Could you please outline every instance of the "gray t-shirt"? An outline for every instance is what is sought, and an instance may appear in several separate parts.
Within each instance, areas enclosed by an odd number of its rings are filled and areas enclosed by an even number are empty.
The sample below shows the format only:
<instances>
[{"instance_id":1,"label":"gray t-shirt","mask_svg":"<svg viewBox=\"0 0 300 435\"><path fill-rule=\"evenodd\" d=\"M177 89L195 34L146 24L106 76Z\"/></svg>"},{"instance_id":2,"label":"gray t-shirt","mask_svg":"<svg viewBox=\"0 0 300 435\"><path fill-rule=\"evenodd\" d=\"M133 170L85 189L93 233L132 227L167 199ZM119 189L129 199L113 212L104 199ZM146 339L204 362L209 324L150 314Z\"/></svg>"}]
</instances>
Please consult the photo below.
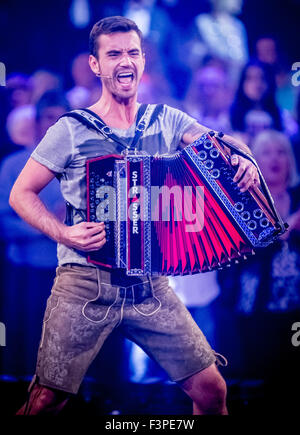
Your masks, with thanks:
<instances>
[{"instance_id":1,"label":"gray t-shirt","mask_svg":"<svg viewBox=\"0 0 300 435\"><path fill-rule=\"evenodd\" d=\"M105 137L99 132L92 128L87 127L79 121L70 117L62 117L51 127L31 155L33 159L60 175L60 186L63 198L73 206L78 212L74 211L74 224L83 221L86 211L86 160L103 155L118 154L123 150L119 144ZM184 133L196 120L175 108L164 105L156 121L151 124L144 132L139 144L140 149L152 154L174 153L179 144ZM87 254L58 243L58 264L74 263L87 265ZM113 133L129 143L135 135L135 122L128 130L113 128Z\"/></svg>"}]
</instances>

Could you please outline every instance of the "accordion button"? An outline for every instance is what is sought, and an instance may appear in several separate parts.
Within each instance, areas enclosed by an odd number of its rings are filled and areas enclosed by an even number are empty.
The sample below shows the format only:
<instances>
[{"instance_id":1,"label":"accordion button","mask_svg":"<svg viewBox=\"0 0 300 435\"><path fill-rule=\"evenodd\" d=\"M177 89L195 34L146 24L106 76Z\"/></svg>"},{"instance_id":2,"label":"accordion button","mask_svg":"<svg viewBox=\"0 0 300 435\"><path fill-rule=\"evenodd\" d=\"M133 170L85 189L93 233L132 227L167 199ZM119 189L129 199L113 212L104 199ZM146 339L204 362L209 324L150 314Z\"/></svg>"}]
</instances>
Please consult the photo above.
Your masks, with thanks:
<instances>
[{"instance_id":1,"label":"accordion button","mask_svg":"<svg viewBox=\"0 0 300 435\"><path fill-rule=\"evenodd\" d=\"M215 170L214 168L211 172L211 176L216 179L219 178L220 174L220 171L219 170L215 168Z\"/></svg>"},{"instance_id":2,"label":"accordion button","mask_svg":"<svg viewBox=\"0 0 300 435\"><path fill-rule=\"evenodd\" d=\"M257 228L257 224L256 221L252 220L251 220L247 223L247 227L251 230L253 231L254 230Z\"/></svg>"},{"instance_id":3,"label":"accordion button","mask_svg":"<svg viewBox=\"0 0 300 435\"><path fill-rule=\"evenodd\" d=\"M203 150L201 150L198 154L199 159L201 160L205 160L207 157L207 152Z\"/></svg>"},{"instance_id":4,"label":"accordion button","mask_svg":"<svg viewBox=\"0 0 300 435\"><path fill-rule=\"evenodd\" d=\"M259 219L263 217L263 213L261 209L257 209L253 211L253 216L257 219Z\"/></svg>"},{"instance_id":5,"label":"accordion button","mask_svg":"<svg viewBox=\"0 0 300 435\"><path fill-rule=\"evenodd\" d=\"M208 169L212 169L214 165L213 161L211 160L206 160L204 163L205 168Z\"/></svg>"},{"instance_id":6,"label":"accordion button","mask_svg":"<svg viewBox=\"0 0 300 435\"><path fill-rule=\"evenodd\" d=\"M210 156L213 158L217 158L219 155L219 151L216 149L214 148L210 150Z\"/></svg>"},{"instance_id":7,"label":"accordion button","mask_svg":"<svg viewBox=\"0 0 300 435\"><path fill-rule=\"evenodd\" d=\"M242 212L244 209L244 204L240 202L236 202L234 205L234 207L238 212Z\"/></svg>"},{"instance_id":8,"label":"accordion button","mask_svg":"<svg viewBox=\"0 0 300 435\"><path fill-rule=\"evenodd\" d=\"M268 227L269 225L269 220L266 218L261 218L259 222L261 227L264 228Z\"/></svg>"},{"instance_id":9,"label":"accordion button","mask_svg":"<svg viewBox=\"0 0 300 435\"><path fill-rule=\"evenodd\" d=\"M241 214L241 218L245 221L249 220L250 218L250 213L247 211L243 211Z\"/></svg>"},{"instance_id":10,"label":"accordion button","mask_svg":"<svg viewBox=\"0 0 300 435\"><path fill-rule=\"evenodd\" d=\"M204 142L204 148L209 149L210 149L214 146L213 145L210 141L211 140L208 140Z\"/></svg>"}]
</instances>

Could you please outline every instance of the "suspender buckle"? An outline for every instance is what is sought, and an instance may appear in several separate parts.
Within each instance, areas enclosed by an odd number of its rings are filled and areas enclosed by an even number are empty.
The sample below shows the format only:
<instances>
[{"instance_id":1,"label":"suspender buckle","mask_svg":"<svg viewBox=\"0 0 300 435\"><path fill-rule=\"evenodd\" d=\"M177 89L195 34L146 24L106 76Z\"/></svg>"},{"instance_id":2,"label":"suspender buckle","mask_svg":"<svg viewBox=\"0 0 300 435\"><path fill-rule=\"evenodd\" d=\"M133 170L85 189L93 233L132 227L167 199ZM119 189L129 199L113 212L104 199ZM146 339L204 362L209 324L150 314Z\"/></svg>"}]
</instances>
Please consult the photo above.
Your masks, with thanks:
<instances>
[{"instance_id":1,"label":"suspender buckle","mask_svg":"<svg viewBox=\"0 0 300 435\"><path fill-rule=\"evenodd\" d=\"M146 128L146 123L142 121L136 126L136 131L138 131L143 132Z\"/></svg>"},{"instance_id":2,"label":"suspender buckle","mask_svg":"<svg viewBox=\"0 0 300 435\"><path fill-rule=\"evenodd\" d=\"M104 135L111 135L112 133L112 131L110 127L106 125L102 127L101 130L102 131Z\"/></svg>"}]
</instances>

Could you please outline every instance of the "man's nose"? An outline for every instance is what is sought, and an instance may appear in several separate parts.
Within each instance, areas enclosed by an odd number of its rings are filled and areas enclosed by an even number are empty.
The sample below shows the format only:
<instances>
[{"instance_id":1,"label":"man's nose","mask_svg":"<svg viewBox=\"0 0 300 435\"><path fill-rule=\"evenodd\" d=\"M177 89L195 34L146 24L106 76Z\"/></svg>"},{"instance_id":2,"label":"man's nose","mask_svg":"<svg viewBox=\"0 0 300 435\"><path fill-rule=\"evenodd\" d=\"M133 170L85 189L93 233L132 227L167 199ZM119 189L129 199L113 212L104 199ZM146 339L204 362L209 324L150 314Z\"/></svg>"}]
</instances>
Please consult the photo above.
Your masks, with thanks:
<instances>
[{"instance_id":1,"label":"man's nose","mask_svg":"<svg viewBox=\"0 0 300 435\"><path fill-rule=\"evenodd\" d=\"M121 66L127 66L132 64L132 62L129 54L127 53L123 53L122 56L120 63Z\"/></svg>"}]
</instances>

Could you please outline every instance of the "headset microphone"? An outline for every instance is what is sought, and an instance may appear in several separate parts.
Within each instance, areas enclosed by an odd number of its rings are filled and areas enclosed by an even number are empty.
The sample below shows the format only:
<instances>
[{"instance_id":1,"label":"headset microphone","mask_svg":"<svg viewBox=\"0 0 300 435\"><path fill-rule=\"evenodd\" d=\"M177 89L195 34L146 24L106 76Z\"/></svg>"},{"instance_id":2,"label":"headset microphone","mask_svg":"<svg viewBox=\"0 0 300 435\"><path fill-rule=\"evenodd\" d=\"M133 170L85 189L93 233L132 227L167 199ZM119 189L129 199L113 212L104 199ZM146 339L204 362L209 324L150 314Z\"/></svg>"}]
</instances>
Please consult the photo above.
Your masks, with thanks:
<instances>
[{"instance_id":1,"label":"headset microphone","mask_svg":"<svg viewBox=\"0 0 300 435\"><path fill-rule=\"evenodd\" d=\"M107 75L102 75L104 74L97 73L97 75L96 73L97 77L106 78L112 79L112 77Z\"/></svg>"}]
</instances>

